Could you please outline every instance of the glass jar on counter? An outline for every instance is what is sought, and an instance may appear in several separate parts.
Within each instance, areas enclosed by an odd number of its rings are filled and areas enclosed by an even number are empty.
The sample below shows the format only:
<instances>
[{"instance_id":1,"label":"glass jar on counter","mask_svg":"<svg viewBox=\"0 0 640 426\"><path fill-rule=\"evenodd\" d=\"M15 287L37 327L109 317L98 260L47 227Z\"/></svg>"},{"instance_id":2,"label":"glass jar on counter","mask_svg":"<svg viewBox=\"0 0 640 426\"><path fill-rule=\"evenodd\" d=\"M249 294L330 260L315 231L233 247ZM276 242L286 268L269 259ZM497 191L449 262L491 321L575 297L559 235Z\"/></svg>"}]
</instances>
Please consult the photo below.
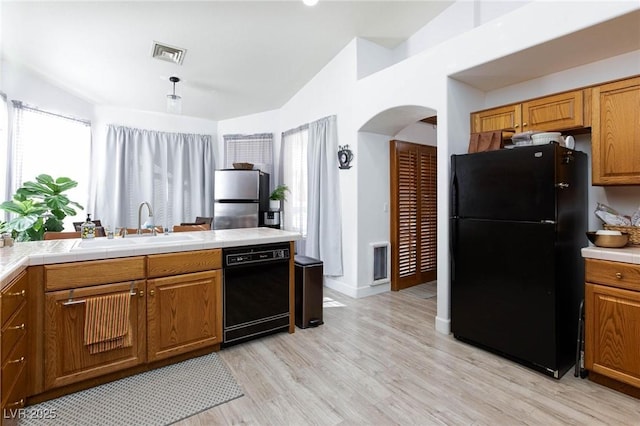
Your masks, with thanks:
<instances>
[{"instance_id":1,"label":"glass jar on counter","mask_svg":"<svg viewBox=\"0 0 640 426\"><path fill-rule=\"evenodd\" d=\"M14 240L11 233L3 233L2 236L2 242L3 246L10 247L14 245Z\"/></svg>"}]
</instances>

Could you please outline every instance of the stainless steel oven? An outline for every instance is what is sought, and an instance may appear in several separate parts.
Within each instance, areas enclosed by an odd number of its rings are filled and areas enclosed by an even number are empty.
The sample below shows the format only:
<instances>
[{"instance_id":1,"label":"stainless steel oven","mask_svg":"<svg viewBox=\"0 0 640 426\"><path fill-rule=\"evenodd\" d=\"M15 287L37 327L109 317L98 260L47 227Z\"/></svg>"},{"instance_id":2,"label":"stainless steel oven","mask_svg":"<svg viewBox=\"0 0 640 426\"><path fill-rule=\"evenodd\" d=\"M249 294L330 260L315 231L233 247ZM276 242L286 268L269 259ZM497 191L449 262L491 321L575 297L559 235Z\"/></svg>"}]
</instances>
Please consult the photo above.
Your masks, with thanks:
<instances>
[{"instance_id":1,"label":"stainless steel oven","mask_svg":"<svg viewBox=\"0 0 640 426\"><path fill-rule=\"evenodd\" d=\"M239 342L274 332L288 329L290 323L289 278L290 243L269 244L223 249L224 284L223 289L223 345Z\"/></svg>"}]
</instances>

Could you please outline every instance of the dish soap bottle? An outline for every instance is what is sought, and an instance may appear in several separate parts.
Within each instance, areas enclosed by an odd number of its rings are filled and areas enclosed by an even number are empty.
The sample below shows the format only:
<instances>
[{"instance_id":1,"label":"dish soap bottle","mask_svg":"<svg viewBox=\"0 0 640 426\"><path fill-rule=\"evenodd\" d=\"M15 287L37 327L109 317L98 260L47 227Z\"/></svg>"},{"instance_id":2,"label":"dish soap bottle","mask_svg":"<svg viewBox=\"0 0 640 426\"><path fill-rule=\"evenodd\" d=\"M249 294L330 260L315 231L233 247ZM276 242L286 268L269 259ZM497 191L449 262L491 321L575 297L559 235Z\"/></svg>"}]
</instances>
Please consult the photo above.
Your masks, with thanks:
<instances>
[{"instance_id":1,"label":"dish soap bottle","mask_svg":"<svg viewBox=\"0 0 640 426\"><path fill-rule=\"evenodd\" d=\"M95 224L91 221L90 214L88 214L85 222L81 224L81 238L84 239L93 239L95 236L95 228L96 228Z\"/></svg>"}]
</instances>

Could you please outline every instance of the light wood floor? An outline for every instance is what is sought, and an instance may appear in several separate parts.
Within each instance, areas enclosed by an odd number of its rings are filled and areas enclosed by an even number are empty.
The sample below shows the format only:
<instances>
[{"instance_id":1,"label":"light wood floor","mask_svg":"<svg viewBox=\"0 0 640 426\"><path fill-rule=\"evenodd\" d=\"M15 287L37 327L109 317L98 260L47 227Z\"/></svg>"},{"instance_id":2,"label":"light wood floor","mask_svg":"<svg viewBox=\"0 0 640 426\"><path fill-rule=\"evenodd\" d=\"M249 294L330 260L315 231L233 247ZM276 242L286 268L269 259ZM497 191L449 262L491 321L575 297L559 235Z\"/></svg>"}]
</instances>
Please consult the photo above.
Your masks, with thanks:
<instances>
[{"instance_id":1,"label":"light wood floor","mask_svg":"<svg viewBox=\"0 0 640 426\"><path fill-rule=\"evenodd\" d=\"M435 424L458 425L640 425L640 401L586 380L574 377L572 369L558 381L436 332L434 328L436 297L425 299L404 291L387 293L360 299L353 299L325 288L325 296L344 306L324 307L324 325L314 329L297 329L294 334L281 333L220 351L220 355L232 371L245 393L242 397L184 420L181 425L235 424L276 425L349 425L372 424L428 425Z\"/></svg>"}]
</instances>

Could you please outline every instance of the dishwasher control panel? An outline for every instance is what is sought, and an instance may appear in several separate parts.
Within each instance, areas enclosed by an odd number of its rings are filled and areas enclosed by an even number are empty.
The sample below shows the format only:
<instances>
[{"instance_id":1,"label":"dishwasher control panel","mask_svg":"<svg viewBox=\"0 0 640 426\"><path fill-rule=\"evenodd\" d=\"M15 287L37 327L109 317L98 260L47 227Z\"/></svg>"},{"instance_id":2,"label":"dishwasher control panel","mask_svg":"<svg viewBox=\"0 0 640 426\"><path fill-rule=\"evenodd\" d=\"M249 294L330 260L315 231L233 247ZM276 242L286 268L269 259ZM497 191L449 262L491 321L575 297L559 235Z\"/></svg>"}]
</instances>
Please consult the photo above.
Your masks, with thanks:
<instances>
[{"instance_id":1,"label":"dishwasher control panel","mask_svg":"<svg viewBox=\"0 0 640 426\"><path fill-rule=\"evenodd\" d=\"M233 266L238 265L281 260L288 260L290 257L290 253L288 248L276 248L278 249L256 250L225 254L225 266Z\"/></svg>"}]
</instances>

